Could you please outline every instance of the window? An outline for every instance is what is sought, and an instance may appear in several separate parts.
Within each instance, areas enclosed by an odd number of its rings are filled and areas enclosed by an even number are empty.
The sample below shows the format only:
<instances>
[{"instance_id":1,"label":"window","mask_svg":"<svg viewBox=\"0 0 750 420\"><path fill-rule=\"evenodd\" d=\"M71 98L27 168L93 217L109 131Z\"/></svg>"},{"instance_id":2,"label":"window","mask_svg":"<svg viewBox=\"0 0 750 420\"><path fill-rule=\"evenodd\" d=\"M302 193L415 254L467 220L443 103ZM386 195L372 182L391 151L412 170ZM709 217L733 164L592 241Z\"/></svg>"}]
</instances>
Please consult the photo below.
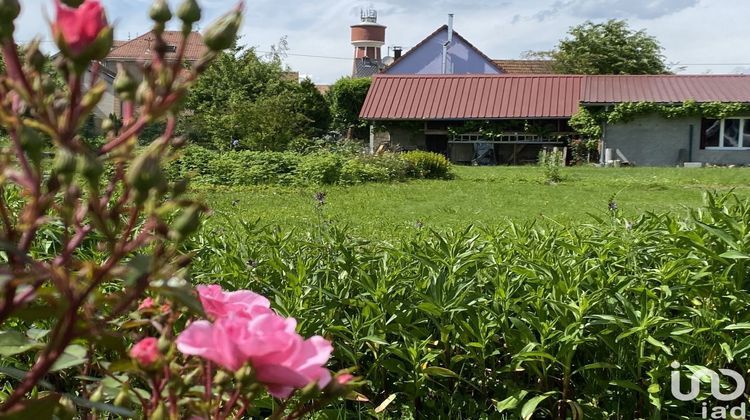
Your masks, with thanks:
<instances>
[{"instance_id":1,"label":"window","mask_svg":"<svg viewBox=\"0 0 750 420\"><path fill-rule=\"evenodd\" d=\"M721 149L738 150L750 148L750 118L729 118L724 120L712 119L704 119L702 126L702 148L707 149Z\"/></svg>"},{"instance_id":2,"label":"window","mask_svg":"<svg viewBox=\"0 0 750 420\"><path fill-rule=\"evenodd\" d=\"M177 46L173 45L167 45L167 52L174 53L177 51Z\"/></svg>"}]
</instances>

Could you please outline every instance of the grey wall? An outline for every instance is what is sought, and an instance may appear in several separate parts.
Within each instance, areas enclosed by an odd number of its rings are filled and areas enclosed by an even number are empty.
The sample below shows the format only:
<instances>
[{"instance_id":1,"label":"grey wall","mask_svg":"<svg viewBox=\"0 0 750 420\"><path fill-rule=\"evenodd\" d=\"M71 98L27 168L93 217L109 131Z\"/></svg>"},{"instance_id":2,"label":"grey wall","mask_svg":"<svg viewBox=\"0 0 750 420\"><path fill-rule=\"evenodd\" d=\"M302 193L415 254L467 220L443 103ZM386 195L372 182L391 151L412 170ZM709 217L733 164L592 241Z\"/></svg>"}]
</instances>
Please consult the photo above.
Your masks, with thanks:
<instances>
[{"instance_id":1,"label":"grey wall","mask_svg":"<svg viewBox=\"0 0 750 420\"><path fill-rule=\"evenodd\" d=\"M634 121L607 126L605 136L605 147L615 149L616 153L613 158L630 162L639 166L678 166L688 159L690 125L694 125L693 140L692 161L714 164L731 165L745 165L750 164L750 150L700 150L700 136L701 118L665 119L656 115L651 115L638 118Z\"/></svg>"}]
</instances>

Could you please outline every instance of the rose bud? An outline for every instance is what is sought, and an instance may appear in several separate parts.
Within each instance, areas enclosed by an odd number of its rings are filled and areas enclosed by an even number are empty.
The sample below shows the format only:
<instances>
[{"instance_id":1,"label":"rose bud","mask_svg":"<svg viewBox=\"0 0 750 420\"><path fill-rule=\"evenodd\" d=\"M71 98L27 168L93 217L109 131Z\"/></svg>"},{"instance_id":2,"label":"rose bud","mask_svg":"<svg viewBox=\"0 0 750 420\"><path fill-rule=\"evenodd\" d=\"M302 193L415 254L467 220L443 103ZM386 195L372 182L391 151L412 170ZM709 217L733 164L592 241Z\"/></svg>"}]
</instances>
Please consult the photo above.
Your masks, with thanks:
<instances>
[{"instance_id":1,"label":"rose bud","mask_svg":"<svg viewBox=\"0 0 750 420\"><path fill-rule=\"evenodd\" d=\"M135 344L131 349L129 353L131 357L136 361L139 366L146 368L153 366L161 357L158 346L158 340L153 337L148 337Z\"/></svg>"},{"instance_id":2,"label":"rose bud","mask_svg":"<svg viewBox=\"0 0 750 420\"><path fill-rule=\"evenodd\" d=\"M10 29L10 33L6 35L11 35L13 26L12 25L13 21L19 16L21 8L18 0L0 0L0 27L3 35L5 35L6 29Z\"/></svg>"},{"instance_id":3,"label":"rose bud","mask_svg":"<svg viewBox=\"0 0 750 420\"><path fill-rule=\"evenodd\" d=\"M134 100L136 89L138 88L138 84L122 64L118 64L118 73L113 83L113 87L116 93L120 96L123 101Z\"/></svg>"},{"instance_id":4,"label":"rose bud","mask_svg":"<svg viewBox=\"0 0 750 420\"><path fill-rule=\"evenodd\" d=\"M200 217L202 213L202 209L197 205L193 205L183 211L181 215L175 220L171 227L172 229L172 237L176 240L181 240L189 236L193 233L197 231L200 226Z\"/></svg>"},{"instance_id":5,"label":"rose bud","mask_svg":"<svg viewBox=\"0 0 750 420\"><path fill-rule=\"evenodd\" d=\"M60 0L56 0L56 7L57 17L52 26L52 31L57 45L64 54L79 64L93 59L103 59L109 52L113 42L113 34L112 29L108 24L104 10L99 0L85 0L76 8L63 4Z\"/></svg>"},{"instance_id":6,"label":"rose bud","mask_svg":"<svg viewBox=\"0 0 750 420\"><path fill-rule=\"evenodd\" d=\"M101 176L104 172L104 167L101 161L93 154L87 154L79 157L79 169L86 180L93 186L98 185Z\"/></svg>"},{"instance_id":7,"label":"rose bud","mask_svg":"<svg viewBox=\"0 0 750 420\"><path fill-rule=\"evenodd\" d=\"M42 155L46 142L41 133L36 130L26 126L23 126L20 131L20 142L23 149L32 161L37 165L41 163L43 157Z\"/></svg>"},{"instance_id":8,"label":"rose bud","mask_svg":"<svg viewBox=\"0 0 750 420\"><path fill-rule=\"evenodd\" d=\"M66 149L59 149L56 155L53 165L54 171L61 176L65 183L70 183L77 168L77 160L75 155L70 151Z\"/></svg>"},{"instance_id":9,"label":"rose bud","mask_svg":"<svg viewBox=\"0 0 750 420\"><path fill-rule=\"evenodd\" d=\"M127 175L127 181L137 192L136 200L142 204L147 198L152 188L160 188L161 184L166 184L166 180L160 164L159 158L149 153L144 153L136 158L129 168Z\"/></svg>"},{"instance_id":10,"label":"rose bud","mask_svg":"<svg viewBox=\"0 0 750 420\"><path fill-rule=\"evenodd\" d=\"M172 14L169 8L169 6L166 0L155 0L150 9L149 14L150 18L156 23L163 24L167 22L172 18Z\"/></svg>"},{"instance_id":11,"label":"rose bud","mask_svg":"<svg viewBox=\"0 0 750 420\"><path fill-rule=\"evenodd\" d=\"M197 22L201 19L201 10L199 6L195 0L184 0L179 7L177 11L177 17L182 20L184 24L189 26Z\"/></svg>"},{"instance_id":12,"label":"rose bud","mask_svg":"<svg viewBox=\"0 0 750 420\"><path fill-rule=\"evenodd\" d=\"M231 47L236 41L238 32L242 22L242 11L244 3L241 2L239 6L233 11L220 18L207 29L204 34L204 41L207 47L213 51L222 51Z\"/></svg>"}]
</instances>

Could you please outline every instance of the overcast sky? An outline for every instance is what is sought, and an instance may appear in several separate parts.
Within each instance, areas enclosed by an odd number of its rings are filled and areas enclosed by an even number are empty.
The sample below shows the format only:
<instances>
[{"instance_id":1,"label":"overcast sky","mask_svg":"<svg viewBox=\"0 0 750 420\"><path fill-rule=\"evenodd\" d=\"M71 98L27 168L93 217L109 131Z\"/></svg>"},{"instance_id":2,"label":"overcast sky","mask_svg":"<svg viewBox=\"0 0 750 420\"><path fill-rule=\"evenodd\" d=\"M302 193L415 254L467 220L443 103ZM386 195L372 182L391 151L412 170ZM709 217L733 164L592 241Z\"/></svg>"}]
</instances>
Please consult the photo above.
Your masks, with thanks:
<instances>
[{"instance_id":1,"label":"overcast sky","mask_svg":"<svg viewBox=\"0 0 750 420\"><path fill-rule=\"evenodd\" d=\"M570 27L588 20L601 21L612 18L627 19L633 29L644 29L662 43L668 63L687 66L686 70L673 69L682 73L750 73L750 32L746 21L750 11L750 0L376 0L363 2L347 0L248 0L242 42L266 52L284 36L288 37L289 53L286 62L294 70L310 76L316 83L326 84L351 73L353 48L350 44L350 25L358 22L361 8L373 7L379 11L379 22L387 26L387 45L399 45L409 49L446 22L448 13L454 13L456 30L492 58L501 59L519 58L524 51L552 49ZM147 16L149 0L104 0L111 20L116 23L116 38L127 39L147 31L150 26ZM39 33L47 42L50 38L44 11L51 15L53 0L21 0L24 10L17 31L17 38L24 42ZM198 0L205 8L203 26L229 8L233 2L225 0Z\"/></svg>"}]
</instances>

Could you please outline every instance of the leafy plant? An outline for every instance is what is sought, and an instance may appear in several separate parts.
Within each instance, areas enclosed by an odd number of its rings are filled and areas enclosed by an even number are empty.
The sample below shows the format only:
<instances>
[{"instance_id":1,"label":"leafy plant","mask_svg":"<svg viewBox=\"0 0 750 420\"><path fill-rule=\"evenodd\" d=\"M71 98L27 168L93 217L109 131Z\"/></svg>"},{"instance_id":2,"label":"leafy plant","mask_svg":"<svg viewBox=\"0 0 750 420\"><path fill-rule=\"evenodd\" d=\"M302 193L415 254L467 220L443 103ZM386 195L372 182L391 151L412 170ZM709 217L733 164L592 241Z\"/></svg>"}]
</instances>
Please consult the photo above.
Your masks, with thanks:
<instances>
[{"instance_id":1,"label":"leafy plant","mask_svg":"<svg viewBox=\"0 0 750 420\"><path fill-rule=\"evenodd\" d=\"M200 228L206 206L188 197L186 179L168 180L164 166L186 142L174 137L179 105L207 65L235 40L242 21L243 3L208 27L205 34L206 54L190 69L182 67L187 40L202 12L194 0L184 0L176 13L182 24L182 37L173 60L168 60L164 29L173 16L166 0L156 0L150 9L154 40L149 64L141 67L141 84L121 66L112 89L123 106L122 125L107 124L102 142L85 142L79 132L108 88L91 61L104 59L111 49L113 29L107 22L106 14L99 0L57 1L52 31L60 53L55 66L66 87L59 90L35 41L20 59L13 36L14 22L22 10L18 0L0 1L0 42L6 68L0 76L0 121L11 141L0 145L0 373L0 414L4 418L97 418L101 416L160 419L241 417L250 410L277 418L297 419L350 392L353 375L343 372L333 377L325 367L332 350L331 343L320 336L305 339L295 331L296 321L274 312L266 298L248 291L228 293L215 286L193 290L186 278L191 256L185 252L186 239ZM147 148L137 149L138 137L153 123L163 123L163 131ZM45 154L48 138L54 145L52 159ZM264 409L254 406L264 399Z\"/></svg>"},{"instance_id":2,"label":"leafy plant","mask_svg":"<svg viewBox=\"0 0 750 420\"><path fill-rule=\"evenodd\" d=\"M412 151L403 154L403 159L410 164L409 173L418 178L433 179L450 179L453 177L452 170L452 166L449 160L443 155L435 153L422 151Z\"/></svg>"},{"instance_id":3,"label":"leafy plant","mask_svg":"<svg viewBox=\"0 0 750 420\"><path fill-rule=\"evenodd\" d=\"M747 337L750 268L746 262L750 248L750 202L731 196L707 195L705 207L694 210L688 219L669 214L646 214L634 220L624 220L619 212L604 209L585 226L503 224L497 228L439 232L426 229L407 232L388 242L364 241L350 235L332 220L297 233L240 221L196 237L189 246L199 252L191 270L196 281L273 292L280 312L298 317L303 334L322 331L337 342L334 369L354 365L368 381L357 400L339 404L336 409L342 417L432 418L687 418L702 410L701 402L679 402L669 392L670 363L747 371L750 354Z\"/></svg>"},{"instance_id":4,"label":"leafy plant","mask_svg":"<svg viewBox=\"0 0 750 420\"><path fill-rule=\"evenodd\" d=\"M549 184L553 184L561 182L563 179L561 172L561 168L565 165L562 152L556 151L541 150L539 156L539 166L543 169L545 182Z\"/></svg>"}]
</instances>

